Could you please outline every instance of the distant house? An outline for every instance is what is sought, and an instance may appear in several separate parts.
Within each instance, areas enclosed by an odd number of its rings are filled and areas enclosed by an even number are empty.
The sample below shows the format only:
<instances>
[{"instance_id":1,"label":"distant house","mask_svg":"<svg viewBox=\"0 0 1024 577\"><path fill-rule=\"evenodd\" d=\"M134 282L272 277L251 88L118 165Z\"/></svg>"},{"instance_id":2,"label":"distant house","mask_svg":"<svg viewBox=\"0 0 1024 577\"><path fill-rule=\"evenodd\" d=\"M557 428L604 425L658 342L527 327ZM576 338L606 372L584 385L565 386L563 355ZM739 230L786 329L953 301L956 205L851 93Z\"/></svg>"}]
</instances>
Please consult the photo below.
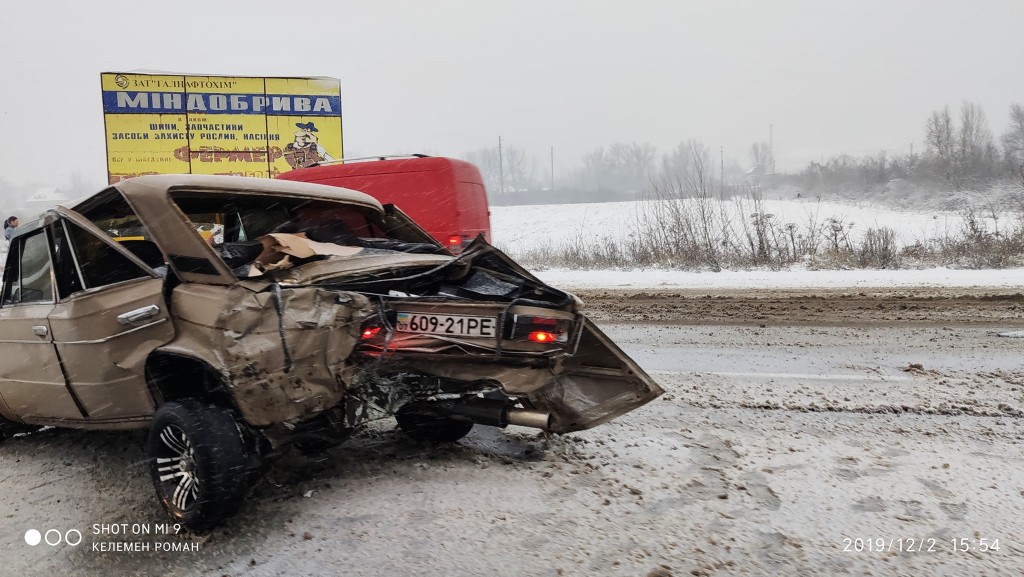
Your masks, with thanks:
<instances>
[{"instance_id":1,"label":"distant house","mask_svg":"<svg viewBox=\"0 0 1024 577\"><path fill-rule=\"evenodd\" d=\"M59 188L53 187L40 187L29 197L24 202L26 217L30 217L63 203L67 203L70 199L66 195L62 194Z\"/></svg>"},{"instance_id":2,"label":"distant house","mask_svg":"<svg viewBox=\"0 0 1024 577\"><path fill-rule=\"evenodd\" d=\"M771 184L769 178L772 174L770 164L766 163L761 163L755 165L744 173L745 183L749 192L754 199L760 200L762 192L762 186Z\"/></svg>"}]
</instances>

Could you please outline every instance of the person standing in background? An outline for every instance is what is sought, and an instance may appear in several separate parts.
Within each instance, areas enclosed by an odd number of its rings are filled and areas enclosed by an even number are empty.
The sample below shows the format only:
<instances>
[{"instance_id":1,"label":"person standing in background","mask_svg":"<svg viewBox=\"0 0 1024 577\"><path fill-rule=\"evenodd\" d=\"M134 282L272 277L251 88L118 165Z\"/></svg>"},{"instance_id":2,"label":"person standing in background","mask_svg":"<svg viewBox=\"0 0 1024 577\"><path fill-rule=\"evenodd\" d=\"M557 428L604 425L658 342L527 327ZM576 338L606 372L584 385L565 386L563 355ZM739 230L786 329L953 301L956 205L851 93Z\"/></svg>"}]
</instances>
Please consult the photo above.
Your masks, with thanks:
<instances>
[{"instance_id":1,"label":"person standing in background","mask_svg":"<svg viewBox=\"0 0 1024 577\"><path fill-rule=\"evenodd\" d=\"M17 216L10 216L5 220L4 225L4 234L5 240L9 243L11 240L19 223Z\"/></svg>"}]
</instances>

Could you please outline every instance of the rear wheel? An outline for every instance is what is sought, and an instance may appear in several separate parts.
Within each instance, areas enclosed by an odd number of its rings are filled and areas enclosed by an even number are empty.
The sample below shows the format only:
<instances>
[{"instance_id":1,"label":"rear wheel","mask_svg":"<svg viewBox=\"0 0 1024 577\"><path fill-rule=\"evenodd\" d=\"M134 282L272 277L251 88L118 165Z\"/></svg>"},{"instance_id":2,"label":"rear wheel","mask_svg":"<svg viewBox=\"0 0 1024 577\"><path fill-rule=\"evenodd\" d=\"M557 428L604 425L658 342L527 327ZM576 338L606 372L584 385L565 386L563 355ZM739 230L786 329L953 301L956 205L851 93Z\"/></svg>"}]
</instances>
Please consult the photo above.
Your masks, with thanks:
<instances>
[{"instance_id":1,"label":"rear wheel","mask_svg":"<svg viewBox=\"0 0 1024 577\"><path fill-rule=\"evenodd\" d=\"M149 436L150 471L159 500L170 516L192 529L203 529L224 520L234 514L240 506L248 489L251 470L246 444L231 413L223 408L190 399L163 404L156 413Z\"/></svg>"},{"instance_id":2,"label":"rear wheel","mask_svg":"<svg viewBox=\"0 0 1024 577\"><path fill-rule=\"evenodd\" d=\"M415 439L436 442L454 442L464 437L472 430L474 423L469 418L438 415L432 411L428 403L412 403L404 406L399 409L395 416L400 429L407 435Z\"/></svg>"}]
</instances>

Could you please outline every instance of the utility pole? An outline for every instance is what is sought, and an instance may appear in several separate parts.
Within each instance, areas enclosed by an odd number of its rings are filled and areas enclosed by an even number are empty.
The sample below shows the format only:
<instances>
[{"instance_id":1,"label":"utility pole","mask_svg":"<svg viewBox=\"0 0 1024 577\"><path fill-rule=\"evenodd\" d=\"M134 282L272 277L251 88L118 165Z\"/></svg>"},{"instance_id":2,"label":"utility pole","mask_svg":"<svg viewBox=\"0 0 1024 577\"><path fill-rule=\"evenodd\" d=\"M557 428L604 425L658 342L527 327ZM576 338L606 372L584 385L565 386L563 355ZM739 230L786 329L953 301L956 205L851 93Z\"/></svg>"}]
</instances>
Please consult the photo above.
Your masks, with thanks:
<instances>
[{"instance_id":1,"label":"utility pole","mask_svg":"<svg viewBox=\"0 0 1024 577\"><path fill-rule=\"evenodd\" d=\"M773 124L770 123L769 126L769 148L771 168L771 185L774 189L775 183L775 159L774 155L773 134Z\"/></svg>"},{"instance_id":2,"label":"utility pole","mask_svg":"<svg viewBox=\"0 0 1024 577\"><path fill-rule=\"evenodd\" d=\"M550 186L550 190L553 191L554 189L554 149L552 145L550 156L550 167L551 165L550 173L551 177Z\"/></svg>"},{"instance_id":3,"label":"utility pole","mask_svg":"<svg viewBox=\"0 0 1024 577\"><path fill-rule=\"evenodd\" d=\"M720 197L724 198L725 189L724 186L724 147L720 145Z\"/></svg>"},{"instance_id":4,"label":"utility pole","mask_svg":"<svg viewBox=\"0 0 1024 577\"><path fill-rule=\"evenodd\" d=\"M499 194L504 195L504 187L503 164L502 143L502 139L499 134L498 141L499 163L500 189Z\"/></svg>"}]
</instances>

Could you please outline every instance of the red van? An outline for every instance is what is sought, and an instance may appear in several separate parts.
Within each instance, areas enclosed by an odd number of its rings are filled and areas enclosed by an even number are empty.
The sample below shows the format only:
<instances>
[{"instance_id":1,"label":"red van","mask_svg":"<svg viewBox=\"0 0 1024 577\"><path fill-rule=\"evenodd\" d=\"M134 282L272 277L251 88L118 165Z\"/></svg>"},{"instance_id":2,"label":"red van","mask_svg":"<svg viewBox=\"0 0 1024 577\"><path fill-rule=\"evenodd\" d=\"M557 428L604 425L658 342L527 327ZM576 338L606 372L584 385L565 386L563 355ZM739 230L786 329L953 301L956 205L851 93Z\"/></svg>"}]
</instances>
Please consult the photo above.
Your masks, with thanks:
<instances>
[{"instance_id":1,"label":"red van","mask_svg":"<svg viewBox=\"0 0 1024 577\"><path fill-rule=\"evenodd\" d=\"M378 157L331 162L282 173L275 178L345 187L369 194L384 204L394 204L454 253L460 252L462 247L482 233L490 243L491 237L488 201L480 172L473 164L455 159L422 155L413 155L405 157Z\"/></svg>"}]
</instances>

